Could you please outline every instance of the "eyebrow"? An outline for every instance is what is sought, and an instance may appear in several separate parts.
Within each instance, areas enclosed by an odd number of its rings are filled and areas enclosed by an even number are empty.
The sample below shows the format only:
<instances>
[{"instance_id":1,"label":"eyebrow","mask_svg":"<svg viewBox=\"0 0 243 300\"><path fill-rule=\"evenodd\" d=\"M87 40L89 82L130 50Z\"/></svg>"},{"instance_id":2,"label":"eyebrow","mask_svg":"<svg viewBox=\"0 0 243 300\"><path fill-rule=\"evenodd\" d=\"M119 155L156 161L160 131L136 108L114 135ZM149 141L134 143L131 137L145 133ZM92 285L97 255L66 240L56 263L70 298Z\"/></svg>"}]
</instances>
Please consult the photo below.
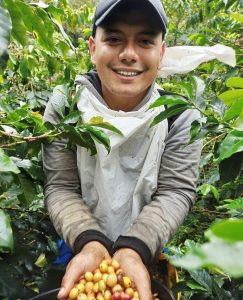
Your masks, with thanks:
<instances>
[{"instance_id":1,"label":"eyebrow","mask_svg":"<svg viewBox=\"0 0 243 300\"><path fill-rule=\"evenodd\" d=\"M159 33L159 31L153 30L145 30L140 32L137 34L143 35L147 35L152 37L156 37ZM111 34L116 33L121 34L123 33L122 30L117 29L113 28L104 28L105 34Z\"/></svg>"}]
</instances>

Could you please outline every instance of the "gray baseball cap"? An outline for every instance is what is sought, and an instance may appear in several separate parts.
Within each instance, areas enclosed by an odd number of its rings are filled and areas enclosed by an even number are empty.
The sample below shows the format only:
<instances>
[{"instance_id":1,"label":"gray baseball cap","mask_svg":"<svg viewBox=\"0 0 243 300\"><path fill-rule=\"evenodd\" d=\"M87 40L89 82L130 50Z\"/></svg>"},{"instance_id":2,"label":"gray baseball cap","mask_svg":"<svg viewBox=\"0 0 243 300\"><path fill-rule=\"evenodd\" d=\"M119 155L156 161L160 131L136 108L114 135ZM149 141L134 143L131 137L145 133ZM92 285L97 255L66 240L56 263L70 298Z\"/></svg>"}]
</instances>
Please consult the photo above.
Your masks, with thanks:
<instances>
[{"instance_id":1,"label":"gray baseball cap","mask_svg":"<svg viewBox=\"0 0 243 300\"><path fill-rule=\"evenodd\" d=\"M93 23L93 37L95 34L96 28L109 16L113 13L118 6L126 2L126 3L134 1L135 0L100 0L97 5ZM165 35L167 31L166 27L168 22L167 19L163 6L160 0L144 0L144 2L149 2L154 9L154 10L157 14L161 22L161 26L163 34Z\"/></svg>"}]
</instances>

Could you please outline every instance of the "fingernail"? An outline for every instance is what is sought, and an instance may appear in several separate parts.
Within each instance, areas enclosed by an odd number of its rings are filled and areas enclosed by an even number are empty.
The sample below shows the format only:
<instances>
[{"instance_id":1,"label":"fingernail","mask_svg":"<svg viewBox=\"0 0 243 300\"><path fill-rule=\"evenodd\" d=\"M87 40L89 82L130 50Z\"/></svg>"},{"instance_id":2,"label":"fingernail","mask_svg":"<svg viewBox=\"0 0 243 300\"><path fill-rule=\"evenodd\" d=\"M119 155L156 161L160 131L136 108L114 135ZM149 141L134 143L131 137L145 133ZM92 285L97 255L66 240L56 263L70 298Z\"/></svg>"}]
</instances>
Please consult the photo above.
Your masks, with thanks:
<instances>
[{"instance_id":1,"label":"fingernail","mask_svg":"<svg viewBox=\"0 0 243 300\"><path fill-rule=\"evenodd\" d=\"M60 297L61 297L64 292L65 292L65 288L62 287L59 292L57 296Z\"/></svg>"}]
</instances>

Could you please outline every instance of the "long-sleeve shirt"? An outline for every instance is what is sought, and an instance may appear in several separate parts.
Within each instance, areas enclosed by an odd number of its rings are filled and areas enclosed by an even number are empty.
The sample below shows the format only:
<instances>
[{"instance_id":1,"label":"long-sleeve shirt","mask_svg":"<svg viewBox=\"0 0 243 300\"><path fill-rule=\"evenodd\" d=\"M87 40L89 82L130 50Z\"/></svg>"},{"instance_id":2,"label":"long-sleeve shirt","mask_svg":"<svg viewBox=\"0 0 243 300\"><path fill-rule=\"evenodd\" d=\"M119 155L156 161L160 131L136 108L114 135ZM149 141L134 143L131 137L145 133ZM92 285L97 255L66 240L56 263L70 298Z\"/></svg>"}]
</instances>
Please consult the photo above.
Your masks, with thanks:
<instances>
[{"instance_id":1,"label":"long-sleeve shirt","mask_svg":"<svg viewBox=\"0 0 243 300\"><path fill-rule=\"evenodd\" d=\"M146 265L150 262L166 244L183 221L195 200L195 192L198 175L198 167L201 150L201 142L197 141L191 144L187 145L190 138L190 128L193 121L199 118L199 113L194 110L186 110L173 123L165 139L165 146L160 163L159 170L157 189L149 204L145 205L137 218L126 233L118 237L117 241L111 241L107 236L105 231L99 226L99 222L83 200L77 163L77 149L75 145L70 149L63 150L68 140L57 140L43 146L43 164L47 179L45 190L45 202L52 221L57 231L76 253L88 242L94 240L101 242L111 252L126 247L136 250L141 256ZM105 105L100 92L100 85L97 75L81 79L82 83ZM45 114L46 120L52 123L58 123L59 117L49 102ZM144 99L140 104L140 108L146 102L152 89L157 88L154 84Z\"/></svg>"}]
</instances>

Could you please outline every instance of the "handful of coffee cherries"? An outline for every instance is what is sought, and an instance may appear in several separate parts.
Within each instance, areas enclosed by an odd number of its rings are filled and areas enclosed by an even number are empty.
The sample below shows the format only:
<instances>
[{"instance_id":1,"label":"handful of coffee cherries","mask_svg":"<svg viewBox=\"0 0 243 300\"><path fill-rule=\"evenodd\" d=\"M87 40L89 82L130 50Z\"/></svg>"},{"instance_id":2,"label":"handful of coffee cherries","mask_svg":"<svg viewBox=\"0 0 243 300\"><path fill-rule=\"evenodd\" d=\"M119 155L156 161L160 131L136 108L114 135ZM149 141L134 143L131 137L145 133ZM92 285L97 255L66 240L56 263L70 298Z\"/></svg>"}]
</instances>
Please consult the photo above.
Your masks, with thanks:
<instances>
[{"instance_id":1,"label":"handful of coffee cherries","mask_svg":"<svg viewBox=\"0 0 243 300\"><path fill-rule=\"evenodd\" d=\"M93 272L86 272L82 278L75 285L71 290L69 294L69 300L139 300L139 296L134 284L130 278L125 275L119 264L116 260L112 259L110 260L103 260L97 269ZM154 300L159 300L157 294L154 294Z\"/></svg>"}]
</instances>

